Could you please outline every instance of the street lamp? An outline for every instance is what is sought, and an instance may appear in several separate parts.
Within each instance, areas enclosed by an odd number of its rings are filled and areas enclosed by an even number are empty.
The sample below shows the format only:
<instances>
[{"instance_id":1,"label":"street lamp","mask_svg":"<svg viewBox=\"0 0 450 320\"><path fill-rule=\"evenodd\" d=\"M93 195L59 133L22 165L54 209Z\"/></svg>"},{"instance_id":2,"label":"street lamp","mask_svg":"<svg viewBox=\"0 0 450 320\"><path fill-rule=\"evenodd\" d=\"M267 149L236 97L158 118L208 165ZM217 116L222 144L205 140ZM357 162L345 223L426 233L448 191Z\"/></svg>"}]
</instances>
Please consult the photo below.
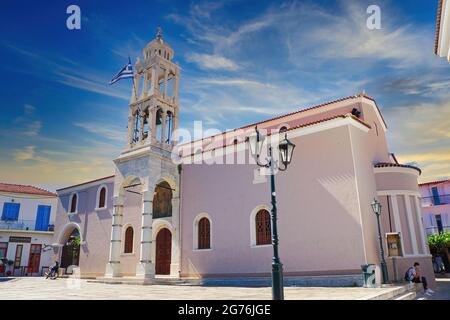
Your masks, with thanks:
<instances>
[{"instance_id":1,"label":"street lamp","mask_svg":"<svg viewBox=\"0 0 450 320\"><path fill-rule=\"evenodd\" d=\"M381 231L380 223L381 207L382 207L380 202L374 198L373 203L372 201L371 206L377 218L378 230L378 237L380 246L381 254L381 265L383 281L383 284L387 284L389 281L388 273L387 268L386 262L384 256L384 248L383 250Z\"/></svg>"},{"instance_id":2,"label":"street lamp","mask_svg":"<svg viewBox=\"0 0 450 320\"><path fill-rule=\"evenodd\" d=\"M279 171L285 171L291 162L295 145L287 139L287 134L285 134L284 138L278 145L279 158L282 165L280 167L273 157L273 148L271 144L269 144L268 151L268 156L265 163L261 163L260 159L265 137L260 133L257 127L255 127L256 134L249 137L249 141L250 153L255 159L258 166L262 167L269 168L271 180L271 202L272 206L271 215L271 224L273 252L272 265L272 296L273 300L284 300L283 279L283 269L278 252L278 241L277 218L275 183L274 170L276 166Z\"/></svg>"}]
</instances>

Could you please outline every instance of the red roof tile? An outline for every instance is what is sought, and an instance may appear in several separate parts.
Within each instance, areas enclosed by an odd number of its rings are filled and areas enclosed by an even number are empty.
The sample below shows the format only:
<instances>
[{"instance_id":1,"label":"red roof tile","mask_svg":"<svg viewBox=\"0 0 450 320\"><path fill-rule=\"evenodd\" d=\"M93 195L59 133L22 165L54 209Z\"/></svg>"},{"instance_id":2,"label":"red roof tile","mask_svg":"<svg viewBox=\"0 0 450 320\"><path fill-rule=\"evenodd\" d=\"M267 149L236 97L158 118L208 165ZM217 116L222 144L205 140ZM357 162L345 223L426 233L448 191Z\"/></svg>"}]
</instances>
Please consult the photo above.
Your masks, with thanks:
<instances>
[{"instance_id":1,"label":"red roof tile","mask_svg":"<svg viewBox=\"0 0 450 320\"><path fill-rule=\"evenodd\" d=\"M392 163L386 163L382 162L374 165L374 167L380 168L381 167L396 167L409 168L417 170L419 173L420 175L422 171L417 167L411 165L407 165Z\"/></svg>"},{"instance_id":2,"label":"red roof tile","mask_svg":"<svg viewBox=\"0 0 450 320\"><path fill-rule=\"evenodd\" d=\"M344 119L348 117L353 119L370 129L371 127L370 125L361 120L355 116L350 114L347 114L343 115L338 115L326 118L321 119L289 128L286 130L289 131L318 124L323 122L330 121L336 119L340 119L338 118ZM211 149L203 149L202 152L214 150L219 148L223 148L233 144L235 142L233 141L229 141L229 143L224 142L223 144L218 147ZM183 157L191 156L195 155L195 152L191 152L190 154L183 155ZM273 133L269 132L268 131L267 136L269 136ZM184 145L182 146L186 145L188 144L182 144Z\"/></svg>"},{"instance_id":3,"label":"red roof tile","mask_svg":"<svg viewBox=\"0 0 450 320\"><path fill-rule=\"evenodd\" d=\"M349 96L332 101L329 101L318 105L312 106L286 114L258 122L247 125L207 137L205 137L209 139L242 129L245 129L250 127L254 127L261 124L280 119L296 114L302 113L311 110L327 106L336 103L352 99L359 97L363 97L373 101L380 115L384 125L387 127L384 119L374 98L371 97L365 93L360 93L360 94ZM204 138L199 139L179 144L180 146L194 144L199 141L206 139ZM363 124L370 128L370 126L355 117L353 117ZM327 118L322 120L324 121L331 120ZM308 123L305 125L310 125L315 123Z\"/></svg>"},{"instance_id":4,"label":"red roof tile","mask_svg":"<svg viewBox=\"0 0 450 320\"><path fill-rule=\"evenodd\" d=\"M28 185L11 184L5 183L0 183L0 192L15 193L25 194L38 195L48 196L52 197L56 197L56 194L40 188Z\"/></svg>"},{"instance_id":5,"label":"red roof tile","mask_svg":"<svg viewBox=\"0 0 450 320\"><path fill-rule=\"evenodd\" d=\"M87 184L97 182L103 180L109 179L110 178L115 177L115 175L111 175L111 176L104 177L93 180L88 181L74 185L68 186L69 187L64 187L57 190L57 192L67 189L75 187L78 187Z\"/></svg>"},{"instance_id":6,"label":"red roof tile","mask_svg":"<svg viewBox=\"0 0 450 320\"><path fill-rule=\"evenodd\" d=\"M438 53L438 48L440 33L440 28L442 13L443 4L443 0L438 0L438 9L436 22L436 26L435 43L435 51L434 49L436 56Z\"/></svg>"},{"instance_id":7,"label":"red roof tile","mask_svg":"<svg viewBox=\"0 0 450 320\"><path fill-rule=\"evenodd\" d=\"M447 180L442 180L427 182L419 184L419 186L432 185L437 184L435 185L440 184L442 184L450 182L450 179L445 179Z\"/></svg>"}]
</instances>

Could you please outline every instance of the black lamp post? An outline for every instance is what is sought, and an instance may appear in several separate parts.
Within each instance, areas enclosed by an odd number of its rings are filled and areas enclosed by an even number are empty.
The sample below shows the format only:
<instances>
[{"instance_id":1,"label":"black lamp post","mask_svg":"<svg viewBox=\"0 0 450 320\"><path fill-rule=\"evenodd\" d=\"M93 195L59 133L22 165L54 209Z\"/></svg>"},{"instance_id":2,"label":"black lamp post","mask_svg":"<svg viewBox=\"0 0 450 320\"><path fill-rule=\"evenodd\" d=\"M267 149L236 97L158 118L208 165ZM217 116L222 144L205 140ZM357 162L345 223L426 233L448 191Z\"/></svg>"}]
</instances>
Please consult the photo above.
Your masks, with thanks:
<instances>
[{"instance_id":1,"label":"black lamp post","mask_svg":"<svg viewBox=\"0 0 450 320\"><path fill-rule=\"evenodd\" d=\"M386 262L384 256L384 251L382 241L381 229L380 224L381 207L381 203L378 200L374 199L374 200L371 204L371 206L377 218L378 230L378 237L380 246L381 254L381 267L383 280L383 284L387 284L389 281L388 273L387 268Z\"/></svg>"},{"instance_id":2,"label":"black lamp post","mask_svg":"<svg viewBox=\"0 0 450 320\"><path fill-rule=\"evenodd\" d=\"M278 146L279 156L279 162L281 162L283 166L278 165L273 156L273 147L269 143L268 156L265 163L261 163L260 160L261 153L265 138L258 130L256 126L255 129L256 134L249 137L250 152L255 159L258 166L262 167L269 168L271 180L271 202L272 206L271 215L271 226L273 250L272 267L272 296L273 300L284 300L283 269L278 252L278 241L277 218L275 183L274 168L278 166L278 170L282 171L286 170L291 161L295 145L288 140L286 133L283 140L279 142Z\"/></svg>"}]
</instances>

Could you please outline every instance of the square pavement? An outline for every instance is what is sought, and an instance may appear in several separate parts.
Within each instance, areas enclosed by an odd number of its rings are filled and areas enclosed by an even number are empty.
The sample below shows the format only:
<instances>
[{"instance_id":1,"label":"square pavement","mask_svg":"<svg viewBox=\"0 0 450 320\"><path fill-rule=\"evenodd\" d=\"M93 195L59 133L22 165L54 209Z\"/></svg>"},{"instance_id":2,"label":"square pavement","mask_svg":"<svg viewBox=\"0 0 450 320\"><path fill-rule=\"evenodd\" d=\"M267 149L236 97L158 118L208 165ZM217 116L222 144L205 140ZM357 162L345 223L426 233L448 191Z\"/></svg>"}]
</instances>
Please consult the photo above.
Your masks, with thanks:
<instances>
[{"instance_id":1,"label":"square pavement","mask_svg":"<svg viewBox=\"0 0 450 320\"><path fill-rule=\"evenodd\" d=\"M147 285L113 284L90 282L86 280L61 278L54 280L47 280L42 277L25 277L21 278L0 278L0 300L28 299L51 300L59 299L66 300L271 300L271 287L223 287L176 285ZM357 287L347 288L341 287L337 288L311 287L285 287L285 299L294 300L359 300L372 299L377 296L388 293L393 288L365 288Z\"/></svg>"}]
</instances>

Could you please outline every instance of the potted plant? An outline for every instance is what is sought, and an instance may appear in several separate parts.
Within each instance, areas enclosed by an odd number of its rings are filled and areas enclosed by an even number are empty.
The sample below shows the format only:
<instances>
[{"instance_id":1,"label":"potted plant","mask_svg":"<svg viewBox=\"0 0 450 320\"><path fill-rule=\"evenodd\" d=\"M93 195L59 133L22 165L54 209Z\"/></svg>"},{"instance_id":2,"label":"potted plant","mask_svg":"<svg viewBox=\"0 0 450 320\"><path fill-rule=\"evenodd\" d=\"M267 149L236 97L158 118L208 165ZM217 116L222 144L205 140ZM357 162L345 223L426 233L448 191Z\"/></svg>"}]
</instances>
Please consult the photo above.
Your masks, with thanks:
<instances>
[{"instance_id":1,"label":"potted plant","mask_svg":"<svg viewBox=\"0 0 450 320\"><path fill-rule=\"evenodd\" d=\"M444 263L446 267L446 270L449 270L449 264L450 256L449 252L450 244L450 231L446 231L439 234L435 234L428 236L428 243L430 250L431 253L435 255L441 255L444 259Z\"/></svg>"}]
</instances>

